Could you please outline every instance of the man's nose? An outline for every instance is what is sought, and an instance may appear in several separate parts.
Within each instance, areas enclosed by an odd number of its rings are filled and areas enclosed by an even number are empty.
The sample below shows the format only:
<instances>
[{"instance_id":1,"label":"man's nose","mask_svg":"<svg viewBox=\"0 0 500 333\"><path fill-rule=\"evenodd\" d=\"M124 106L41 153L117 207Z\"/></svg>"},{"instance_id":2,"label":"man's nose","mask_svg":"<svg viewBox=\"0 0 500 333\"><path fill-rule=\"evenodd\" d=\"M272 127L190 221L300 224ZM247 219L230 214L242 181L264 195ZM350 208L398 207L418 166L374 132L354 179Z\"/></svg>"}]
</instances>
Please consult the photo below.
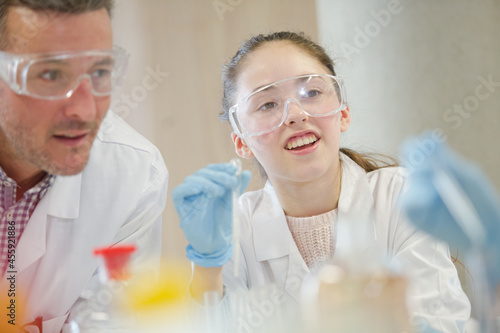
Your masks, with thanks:
<instances>
[{"instance_id":1,"label":"man's nose","mask_svg":"<svg viewBox=\"0 0 500 333\"><path fill-rule=\"evenodd\" d=\"M66 116L83 121L91 121L95 120L96 112L97 112L96 108L95 97L92 91L92 86L89 77L85 76L80 79L71 96L67 99L67 103L65 109Z\"/></svg>"}]
</instances>

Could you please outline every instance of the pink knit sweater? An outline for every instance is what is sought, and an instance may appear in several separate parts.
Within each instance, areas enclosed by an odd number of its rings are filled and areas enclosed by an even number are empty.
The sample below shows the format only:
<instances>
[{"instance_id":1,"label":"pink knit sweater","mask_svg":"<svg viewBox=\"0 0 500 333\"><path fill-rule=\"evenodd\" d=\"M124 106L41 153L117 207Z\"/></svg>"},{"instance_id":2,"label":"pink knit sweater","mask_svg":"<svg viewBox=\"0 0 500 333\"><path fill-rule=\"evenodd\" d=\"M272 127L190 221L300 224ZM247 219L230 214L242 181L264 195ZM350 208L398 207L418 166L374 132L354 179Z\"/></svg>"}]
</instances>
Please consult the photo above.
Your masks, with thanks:
<instances>
[{"instance_id":1,"label":"pink knit sweater","mask_svg":"<svg viewBox=\"0 0 500 333\"><path fill-rule=\"evenodd\" d=\"M337 209L320 215L308 217L296 217L286 216L289 229L297 246L299 251L308 267L312 268L321 264L331 259L334 253L336 236L335 223L337 216Z\"/></svg>"}]
</instances>

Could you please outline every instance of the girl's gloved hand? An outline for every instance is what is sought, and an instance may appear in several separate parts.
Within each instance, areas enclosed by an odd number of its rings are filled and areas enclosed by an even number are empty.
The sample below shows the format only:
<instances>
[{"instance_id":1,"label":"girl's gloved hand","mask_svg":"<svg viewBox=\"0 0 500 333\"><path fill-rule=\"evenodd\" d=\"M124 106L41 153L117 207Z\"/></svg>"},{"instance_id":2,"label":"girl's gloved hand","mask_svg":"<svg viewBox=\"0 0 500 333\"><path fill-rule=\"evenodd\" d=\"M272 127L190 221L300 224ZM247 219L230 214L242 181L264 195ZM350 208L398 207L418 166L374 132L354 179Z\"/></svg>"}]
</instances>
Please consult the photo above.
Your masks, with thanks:
<instances>
[{"instance_id":1,"label":"girl's gloved hand","mask_svg":"<svg viewBox=\"0 0 500 333\"><path fill-rule=\"evenodd\" d=\"M417 227L463 251L468 251L472 244L470 240L448 209L447 205L443 201L436 187L434 179L439 172L444 172L462 189L478 215L485 237L480 246L489 265L488 270L488 277L493 286L497 285L500 281L500 198L491 183L482 171L476 166L460 157L445 145L437 142L426 134L403 144L401 151L402 159L409 162L408 169L410 173L408 190L402 198L403 209L408 217Z\"/></svg>"},{"instance_id":2,"label":"girl's gloved hand","mask_svg":"<svg viewBox=\"0 0 500 333\"><path fill-rule=\"evenodd\" d=\"M249 183L252 174L245 170L235 177L237 168L228 162L220 164L211 164L189 176L171 192L175 208L180 218L180 225L189 244L186 249L188 259L200 266L207 267L217 267L221 266L230 259L232 252L232 190L239 186L240 194L245 190Z\"/></svg>"}]
</instances>

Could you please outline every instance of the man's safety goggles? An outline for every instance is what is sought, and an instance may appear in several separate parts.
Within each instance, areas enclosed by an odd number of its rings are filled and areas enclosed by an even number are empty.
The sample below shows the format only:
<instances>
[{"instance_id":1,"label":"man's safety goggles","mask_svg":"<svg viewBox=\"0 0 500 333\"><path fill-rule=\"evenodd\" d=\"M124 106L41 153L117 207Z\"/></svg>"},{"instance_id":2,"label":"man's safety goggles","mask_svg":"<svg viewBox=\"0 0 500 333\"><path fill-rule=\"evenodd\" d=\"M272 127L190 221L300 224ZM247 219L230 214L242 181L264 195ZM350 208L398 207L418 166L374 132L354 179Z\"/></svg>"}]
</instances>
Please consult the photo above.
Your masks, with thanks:
<instances>
[{"instance_id":1,"label":"man's safety goggles","mask_svg":"<svg viewBox=\"0 0 500 333\"><path fill-rule=\"evenodd\" d=\"M241 100L229 109L229 119L235 133L242 138L266 134L280 127L286 120L290 106L293 102L307 115L313 117L325 117L336 113L347 108L343 82L340 77L324 74L315 74L313 75L305 75L289 78L272 83L260 88Z\"/></svg>"},{"instance_id":2,"label":"man's safety goggles","mask_svg":"<svg viewBox=\"0 0 500 333\"><path fill-rule=\"evenodd\" d=\"M119 86L124 77L129 57L128 53L122 48L116 46L110 50L71 51L43 54L15 54L0 52L0 77L17 94L48 100L64 99L70 97L80 84L83 79L88 79L91 85L92 93L96 96L109 96L115 88Z\"/></svg>"}]
</instances>

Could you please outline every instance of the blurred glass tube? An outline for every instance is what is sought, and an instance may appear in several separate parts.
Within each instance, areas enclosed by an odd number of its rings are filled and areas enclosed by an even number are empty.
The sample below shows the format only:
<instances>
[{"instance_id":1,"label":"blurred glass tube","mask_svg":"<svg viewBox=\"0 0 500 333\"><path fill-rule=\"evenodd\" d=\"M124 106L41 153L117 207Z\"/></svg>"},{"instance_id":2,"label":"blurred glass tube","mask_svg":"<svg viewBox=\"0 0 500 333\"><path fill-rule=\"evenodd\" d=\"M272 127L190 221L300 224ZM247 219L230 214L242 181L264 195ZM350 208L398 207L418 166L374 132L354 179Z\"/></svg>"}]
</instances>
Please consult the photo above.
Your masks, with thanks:
<instances>
[{"instance_id":1,"label":"blurred glass tube","mask_svg":"<svg viewBox=\"0 0 500 333\"><path fill-rule=\"evenodd\" d=\"M466 254L466 261L475 282L476 300L475 306L479 324L479 330L483 333L497 333L495 313L495 286L490 286L487 277L486 263L482 250L482 246L486 236L486 232L475 209L468 196L459 184L450 175L445 172L435 163L433 163L435 173L433 181L437 192L450 213L464 233L469 239L471 244L471 248L470 252Z\"/></svg>"}]
</instances>

